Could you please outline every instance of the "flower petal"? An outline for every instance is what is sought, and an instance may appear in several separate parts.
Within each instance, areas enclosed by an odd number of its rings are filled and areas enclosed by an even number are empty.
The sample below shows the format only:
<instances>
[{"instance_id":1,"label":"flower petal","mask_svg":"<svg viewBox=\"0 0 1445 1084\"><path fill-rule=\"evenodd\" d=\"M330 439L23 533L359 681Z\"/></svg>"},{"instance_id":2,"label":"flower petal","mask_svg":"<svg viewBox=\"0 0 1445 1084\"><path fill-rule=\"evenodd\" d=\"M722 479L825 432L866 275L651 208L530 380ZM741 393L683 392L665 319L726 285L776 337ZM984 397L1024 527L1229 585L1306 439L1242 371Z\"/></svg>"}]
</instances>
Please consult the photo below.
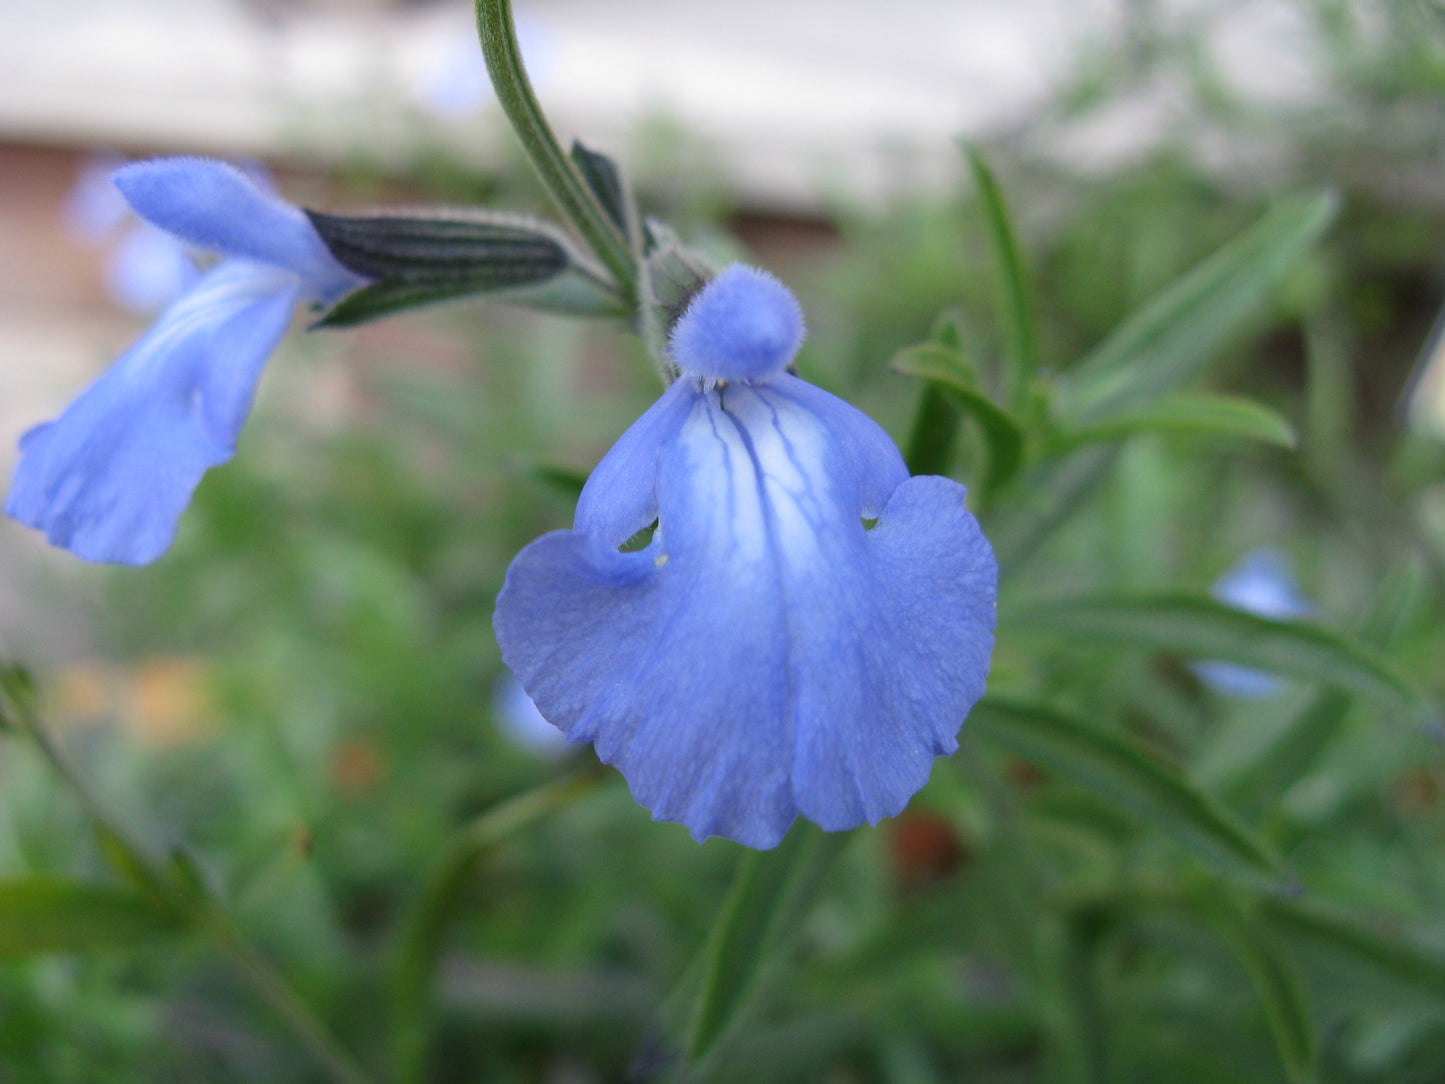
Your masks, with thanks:
<instances>
[{"instance_id":1,"label":"flower petal","mask_svg":"<svg viewBox=\"0 0 1445 1084\"><path fill-rule=\"evenodd\" d=\"M656 480L659 451L670 444L692 410L694 394L689 381L681 380L675 382L619 439L593 470L579 497L573 524L577 530L594 533L615 545L620 545L657 518Z\"/></svg>"},{"instance_id":2,"label":"flower petal","mask_svg":"<svg viewBox=\"0 0 1445 1084\"><path fill-rule=\"evenodd\" d=\"M263 265L233 259L215 267L161 316L157 323L54 421L37 426L21 437L21 456L5 512L22 523L45 532L50 542L89 560L141 565L159 558L173 540L179 518L205 470L231 458L263 365L288 327L299 290L296 275Z\"/></svg>"},{"instance_id":3,"label":"flower petal","mask_svg":"<svg viewBox=\"0 0 1445 1084\"><path fill-rule=\"evenodd\" d=\"M368 281L338 263L302 211L261 190L243 172L224 162L198 158L176 157L132 163L117 170L112 179L138 215L190 244L224 254L270 264L293 272L301 277L303 297L330 302Z\"/></svg>"},{"instance_id":4,"label":"flower petal","mask_svg":"<svg viewBox=\"0 0 1445 1084\"><path fill-rule=\"evenodd\" d=\"M991 643L996 572L991 551L962 503L963 487L942 478L907 478L897 450L877 426L851 407L793 377L702 392L683 382L692 405L675 432L649 420L651 438L663 441L649 457L643 437L630 442L628 482L648 459L656 460L657 531L648 549L619 554L614 538L583 530L553 533L532 544L512 563L494 618L504 658L547 718L624 772L636 798L658 819L682 821L698 839L716 833L759 848L775 846L799 811L832 830L895 814L925 781L935 755L953 751L957 728L982 690ZM685 393L668 391L668 415Z\"/></svg>"}]
</instances>

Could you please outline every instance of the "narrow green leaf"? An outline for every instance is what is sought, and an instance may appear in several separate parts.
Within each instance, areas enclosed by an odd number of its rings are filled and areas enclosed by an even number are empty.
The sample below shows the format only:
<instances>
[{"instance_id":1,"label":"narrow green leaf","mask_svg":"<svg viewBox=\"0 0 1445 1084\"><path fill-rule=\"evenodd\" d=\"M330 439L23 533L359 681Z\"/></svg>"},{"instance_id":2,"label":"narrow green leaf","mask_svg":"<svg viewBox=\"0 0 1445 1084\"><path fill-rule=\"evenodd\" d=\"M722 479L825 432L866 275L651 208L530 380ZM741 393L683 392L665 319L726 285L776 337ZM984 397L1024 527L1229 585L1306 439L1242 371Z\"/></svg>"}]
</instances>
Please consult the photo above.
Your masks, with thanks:
<instances>
[{"instance_id":1,"label":"narrow green leaf","mask_svg":"<svg viewBox=\"0 0 1445 1084\"><path fill-rule=\"evenodd\" d=\"M933 381L924 384L905 450L905 461L910 475L947 475L952 462L954 446L960 424L960 410L947 391Z\"/></svg>"},{"instance_id":2,"label":"narrow green leaf","mask_svg":"<svg viewBox=\"0 0 1445 1084\"><path fill-rule=\"evenodd\" d=\"M758 990L765 967L786 952L788 940L815 903L832 862L845 837L838 833L827 834L800 820L773 851L747 851L740 863L736 878L709 938L686 1043L686 1063L695 1067L708 1057Z\"/></svg>"},{"instance_id":3,"label":"narrow green leaf","mask_svg":"<svg viewBox=\"0 0 1445 1084\"><path fill-rule=\"evenodd\" d=\"M1055 434L1050 443L1051 450L1058 454L1088 444L1112 442L1147 433L1208 435L1229 439L1254 440L1289 448L1296 447L1296 435L1287 421L1274 411L1254 401L1237 397L1200 393L1182 393L1162 398L1137 409L1123 411L1100 423Z\"/></svg>"},{"instance_id":4,"label":"narrow green leaf","mask_svg":"<svg viewBox=\"0 0 1445 1084\"><path fill-rule=\"evenodd\" d=\"M1065 418L1076 427L1096 423L1131 405L1152 400L1197 375L1259 307L1271 291L1332 220L1337 202L1331 193L1288 199L1131 316L1069 374Z\"/></svg>"},{"instance_id":5,"label":"narrow green leaf","mask_svg":"<svg viewBox=\"0 0 1445 1084\"><path fill-rule=\"evenodd\" d=\"M1316 1037L1306 992L1291 961L1279 951L1278 944L1256 923L1234 912L1225 917L1225 908L1220 908L1215 916L1221 934L1239 958L1251 980L1268 1021L1288 1079L1295 1084L1307 1084L1316 1078Z\"/></svg>"},{"instance_id":6,"label":"narrow green leaf","mask_svg":"<svg viewBox=\"0 0 1445 1084\"><path fill-rule=\"evenodd\" d=\"M986 225L993 245L996 280L1003 312L1004 336L1011 375L1012 400L1017 406L1038 365L1037 336L1027 277L1009 212L997 182L979 150L966 143L964 147L973 180L978 191Z\"/></svg>"},{"instance_id":7,"label":"narrow green leaf","mask_svg":"<svg viewBox=\"0 0 1445 1084\"><path fill-rule=\"evenodd\" d=\"M37 685L33 674L19 663L0 664L0 730L21 725L20 714L33 709L38 694Z\"/></svg>"},{"instance_id":8,"label":"narrow green leaf","mask_svg":"<svg viewBox=\"0 0 1445 1084\"><path fill-rule=\"evenodd\" d=\"M1423 993L1437 1002L1445 998L1445 958L1437 949L1380 933L1365 926L1357 920L1315 903L1297 899L1276 898L1258 900L1260 918L1274 933L1390 984Z\"/></svg>"},{"instance_id":9,"label":"narrow green leaf","mask_svg":"<svg viewBox=\"0 0 1445 1084\"><path fill-rule=\"evenodd\" d=\"M989 465L985 488L991 490L1001 485L1016 473L1023 460L1024 436L1022 427L1013 415L998 406L978 388L960 351L932 342L925 342L906 348L895 355L889 365L894 371L935 383L945 389L956 405L979 425L989 452Z\"/></svg>"},{"instance_id":10,"label":"narrow green leaf","mask_svg":"<svg viewBox=\"0 0 1445 1084\"><path fill-rule=\"evenodd\" d=\"M181 927L174 917L152 906L138 893L91 884L46 877L0 882L0 960L10 960L44 952L83 952L111 948L132 948L177 931Z\"/></svg>"},{"instance_id":11,"label":"narrow green leaf","mask_svg":"<svg viewBox=\"0 0 1445 1084\"><path fill-rule=\"evenodd\" d=\"M429 1032L429 997L444 934L462 892L481 863L495 849L541 819L595 788L604 775L599 771L584 771L553 781L501 803L471 821L453 837L428 874L404 921L389 977L394 1080L404 1083L423 1080Z\"/></svg>"},{"instance_id":12,"label":"narrow green leaf","mask_svg":"<svg viewBox=\"0 0 1445 1084\"><path fill-rule=\"evenodd\" d=\"M1279 621L1248 614L1203 595L1165 593L1146 595L1098 595L1038 605L1011 613L1009 620L1014 627L1076 638L1088 643L1115 642L1202 659L1228 661L1349 690L1423 722L1434 715L1430 704L1378 653L1340 633L1306 621Z\"/></svg>"},{"instance_id":13,"label":"narrow green leaf","mask_svg":"<svg viewBox=\"0 0 1445 1084\"><path fill-rule=\"evenodd\" d=\"M1267 716L1255 711L1242 712L1208 738L1191 765L1193 777L1203 786L1259 801L1278 795L1303 777L1335 741L1354 701L1349 695L1334 688L1323 690L1285 708L1274 706ZM1386 653L1397 635L1407 626L1412 613L1430 591L1423 561L1413 555L1399 562L1386 577L1358 634L1360 642Z\"/></svg>"},{"instance_id":14,"label":"narrow green leaf","mask_svg":"<svg viewBox=\"0 0 1445 1084\"><path fill-rule=\"evenodd\" d=\"M1003 578L1015 573L1051 533L1076 510L1111 467L1118 452L1118 446L1098 445L1080 449L1061 460L1047 462L1023 474L989 526L989 535Z\"/></svg>"},{"instance_id":15,"label":"narrow green leaf","mask_svg":"<svg viewBox=\"0 0 1445 1084\"><path fill-rule=\"evenodd\" d=\"M991 740L1116 804L1140 814L1222 872L1249 883L1279 889L1290 884L1282 866L1263 842L1206 794L1193 786L1177 769L1122 738L1082 720L1049 707L988 695L970 712L969 727Z\"/></svg>"},{"instance_id":16,"label":"narrow green leaf","mask_svg":"<svg viewBox=\"0 0 1445 1084\"><path fill-rule=\"evenodd\" d=\"M617 229L624 237L630 239L631 233L626 195L620 171L613 159L608 156L585 147L580 141L574 140L570 149L569 156L577 167L584 181Z\"/></svg>"}]
</instances>

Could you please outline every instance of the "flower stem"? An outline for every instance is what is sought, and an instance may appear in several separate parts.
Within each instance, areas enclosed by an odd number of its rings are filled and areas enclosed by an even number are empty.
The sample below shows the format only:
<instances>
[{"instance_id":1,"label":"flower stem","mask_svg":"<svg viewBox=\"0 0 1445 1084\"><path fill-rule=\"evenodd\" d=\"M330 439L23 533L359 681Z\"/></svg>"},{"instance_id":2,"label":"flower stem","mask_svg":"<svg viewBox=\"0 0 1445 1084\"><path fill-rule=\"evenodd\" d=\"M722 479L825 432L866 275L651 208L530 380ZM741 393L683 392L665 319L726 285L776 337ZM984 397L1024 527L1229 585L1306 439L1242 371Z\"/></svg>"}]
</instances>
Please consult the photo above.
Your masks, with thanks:
<instances>
[{"instance_id":1,"label":"flower stem","mask_svg":"<svg viewBox=\"0 0 1445 1084\"><path fill-rule=\"evenodd\" d=\"M120 827L71 764L29 702L0 685L0 719L27 736L74 795L125 871L141 882L159 905L169 909L190 927L204 931L229 958L252 988L282 1019L333 1084L370 1084L370 1079L275 967L245 938L226 911L167 865L158 861Z\"/></svg>"},{"instance_id":2,"label":"flower stem","mask_svg":"<svg viewBox=\"0 0 1445 1084\"><path fill-rule=\"evenodd\" d=\"M637 295L637 268L628 243L604 210L568 156L563 151L542 112L525 73L516 36L510 0L475 0L475 11L482 49L495 93L528 158L556 204L615 277L631 308L635 310Z\"/></svg>"},{"instance_id":3,"label":"flower stem","mask_svg":"<svg viewBox=\"0 0 1445 1084\"><path fill-rule=\"evenodd\" d=\"M588 769L557 779L492 807L462 828L452 839L430 871L403 925L391 977L393 1076L401 1084L423 1081L429 1036L426 1021L427 1000L439 954L442 933L480 861L497 845L595 788L608 775L599 769Z\"/></svg>"},{"instance_id":4,"label":"flower stem","mask_svg":"<svg viewBox=\"0 0 1445 1084\"><path fill-rule=\"evenodd\" d=\"M774 850L745 852L699 960L683 974L661 1010L663 1029L671 1034L674 1047L654 1054L662 1063L672 1062L669 1081L690 1081L719 1046L749 1006L790 955L800 928L827 886L834 861L849 838L845 833L825 833L809 823L797 823Z\"/></svg>"}]
</instances>

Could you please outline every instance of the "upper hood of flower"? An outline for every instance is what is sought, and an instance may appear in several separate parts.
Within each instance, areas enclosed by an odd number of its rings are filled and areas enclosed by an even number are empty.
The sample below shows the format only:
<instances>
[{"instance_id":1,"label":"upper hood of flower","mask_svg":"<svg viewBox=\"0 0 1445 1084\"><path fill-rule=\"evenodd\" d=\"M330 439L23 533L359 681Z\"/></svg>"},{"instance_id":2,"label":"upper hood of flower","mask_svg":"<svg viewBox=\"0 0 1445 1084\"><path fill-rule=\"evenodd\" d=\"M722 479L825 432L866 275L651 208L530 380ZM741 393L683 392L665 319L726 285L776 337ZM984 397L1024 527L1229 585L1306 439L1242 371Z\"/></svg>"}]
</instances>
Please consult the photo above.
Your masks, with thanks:
<instances>
[{"instance_id":1,"label":"upper hood of flower","mask_svg":"<svg viewBox=\"0 0 1445 1084\"><path fill-rule=\"evenodd\" d=\"M342 265L332 255L303 212L262 189L237 168L220 161L199 158L175 157L132 163L115 171L113 181L138 215L181 240L201 248L270 265L294 272L301 279L303 297L328 303L368 281Z\"/></svg>"}]
</instances>

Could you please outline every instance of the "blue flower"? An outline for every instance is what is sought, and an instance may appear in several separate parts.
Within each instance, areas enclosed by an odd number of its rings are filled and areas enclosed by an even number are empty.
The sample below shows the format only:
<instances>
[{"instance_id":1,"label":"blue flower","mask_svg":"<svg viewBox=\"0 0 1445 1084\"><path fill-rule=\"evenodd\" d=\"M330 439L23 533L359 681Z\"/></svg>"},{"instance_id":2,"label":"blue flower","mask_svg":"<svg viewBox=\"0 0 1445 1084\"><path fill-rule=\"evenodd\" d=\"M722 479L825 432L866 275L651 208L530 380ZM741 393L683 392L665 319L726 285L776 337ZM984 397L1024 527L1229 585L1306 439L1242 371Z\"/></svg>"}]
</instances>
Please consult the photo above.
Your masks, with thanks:
<instances>
[{"instance_id":1,"label":"blue flower","mask_svg":"<svg viewBox=\"0 0 1445 1084\"><path fill-rule=\"evenodd\" d=\"M761 849L777 845L798 813L833 831L897 814L927 779L934 758L954 751L958 728L984 688L995 617L996 563L957 483L941 477L909 477L899 451L880 428L852 406L785 372L804 336L801 312L789 291L765 273L733 265L701 290L674 329L670 351L681 376L605 455L580 495L573 530L553 532L533 542L511 563L494 619L504 660L549 721L620 769L654 819L683 822L697 839L718 834ZM646 547L622 553L621 545L656 521Z\"/></svg>"},{"instance_id":2,"label":"blue flower","mask_svg":"<svg viewBox=\"0 0 1445 1084\"><path fill-rule=\"evenodd\" d=\"M1210 591L1216 600L1246 613L1275 620L1289 620L1311 616L1314 607L1299 592L1286 562L1278 552L1270 549L1257 549L1249 553L1233 568L1217 580ZM1236 664L1220 661L1206 661L1195 664L1195 671L1204 681L1222 693L1244 698L1260 698L1273 695L1283 688L1283 682L1274 675Z\"/></svg>"},{"instance_id":3,"label":"blue flower","mask_svg":"<svg viewBox=\"0 0 1445 1084\"><path fill-rule=\"evenodd\" d=\"M20 440L21 455L5 511L86 560L141 565L157 559L172 543L180 516L205 470L231 459L263 366L288 328L297 302L331 302L367 281L338 264L301 211L258 189L242 172L220 162L175 158L133 164L115 171L113 181L139 216L185 243L219 253L222 258L161 314L156 323L54 421L30 429Z\"/></svg>"}]
</instances>

